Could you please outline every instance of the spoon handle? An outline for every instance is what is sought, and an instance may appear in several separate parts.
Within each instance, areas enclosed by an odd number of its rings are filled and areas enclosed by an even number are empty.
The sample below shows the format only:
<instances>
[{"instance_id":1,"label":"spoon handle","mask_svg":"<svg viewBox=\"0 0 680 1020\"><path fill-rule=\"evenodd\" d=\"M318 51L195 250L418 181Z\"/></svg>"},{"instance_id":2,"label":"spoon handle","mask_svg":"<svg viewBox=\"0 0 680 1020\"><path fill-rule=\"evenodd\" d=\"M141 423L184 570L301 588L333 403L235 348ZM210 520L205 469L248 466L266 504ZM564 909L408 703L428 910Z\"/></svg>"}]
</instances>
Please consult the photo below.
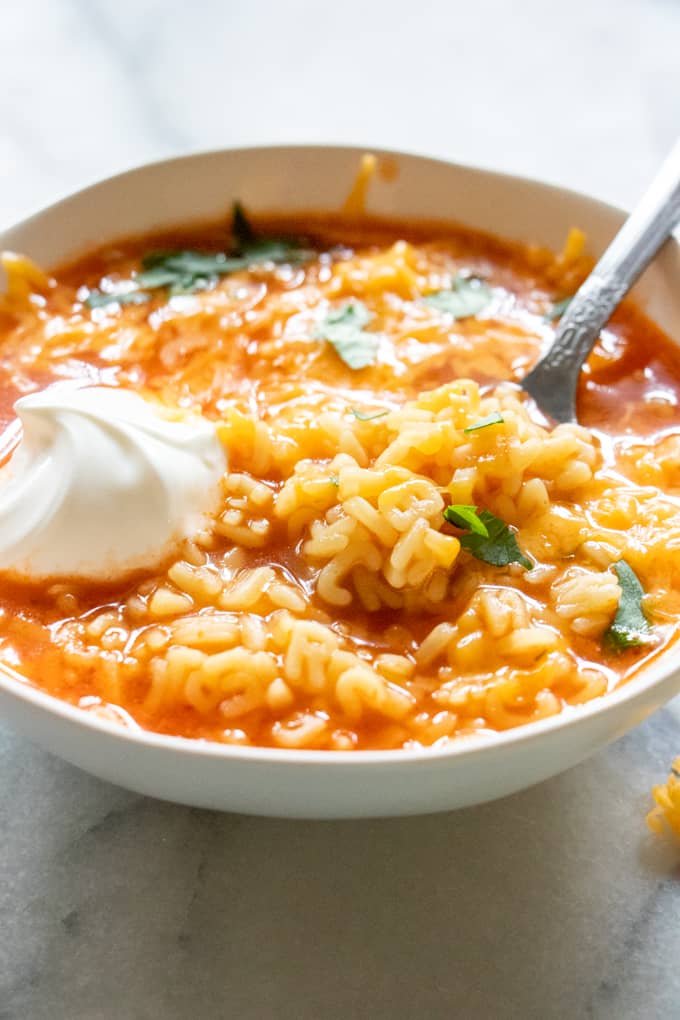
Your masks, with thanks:
<instances>
[{"instance_id":1,"label":"spoon handle","mask_svg":"<svg viewBox=\"0 0 680 1020\"><path fill-rule=\"evenodd\" d=\"M642 199L577 292L561 319L552 346L522 382L522 386L536 401L541 408L558 422L576 421L576 387L582 366L594 346L600 331L618 304L653 258L680 220L680 140L678 140Z\"/></svg>"}]
</instances>

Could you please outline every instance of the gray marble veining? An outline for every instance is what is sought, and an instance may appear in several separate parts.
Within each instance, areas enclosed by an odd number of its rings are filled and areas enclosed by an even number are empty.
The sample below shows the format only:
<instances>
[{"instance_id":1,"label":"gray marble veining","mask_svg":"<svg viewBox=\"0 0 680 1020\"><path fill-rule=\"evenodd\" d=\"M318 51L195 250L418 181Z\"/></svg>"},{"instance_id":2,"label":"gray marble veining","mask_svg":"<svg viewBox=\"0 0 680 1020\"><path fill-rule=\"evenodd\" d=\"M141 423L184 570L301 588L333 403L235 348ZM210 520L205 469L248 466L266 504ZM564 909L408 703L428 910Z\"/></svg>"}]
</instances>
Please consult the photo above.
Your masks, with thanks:
<instances>
[{"instance_id":1,"label":"gray marble veining","mask_svg":"<svg viewBox=\"0 0 680 1020\"><path fill-rule=\"evenodd\" d=\"M0 733L0 1020L114 1020L396 1018L660 1020L680 1016L680 874L677 854L643 829L650 789L680 750L680 709L677 702L609 749L561 777L504 801L448 815L375 822L297 823L212 814L144 799L88 777L5 731ZM0 222L7 223L87 181L147 159L226 144L322 140L403 147L552 179L622 203L635 201L680 126L680 6L672 0L575 0L562 8L539 1L346 1L332 8L299 0L247 4L233 0L197 0L190 8L176 0L9 0L0 28Z\"/></svg>"},{"instance_id":2,"label":"gray marble veining","mask_svg":"<svg viewBox=\"0 0 680 1020\"><path fill-rule=\"evenodd\" d=\"M8 736L2 749L10 767L1 806L8 846L1 863L4 943L2 965L7 977L0 1017L41 1019L57 1016L85 1018L227 1017L417 1016L602 1018L674 1016L680 997L680 878L672 850L647 835L641 821L658 764L677 743L677 718L667 710L609 750L560 778L495 804L441 816L358 823L299 823L214 814L151 801L105 785Z\"/></svg>"}]
</instances>

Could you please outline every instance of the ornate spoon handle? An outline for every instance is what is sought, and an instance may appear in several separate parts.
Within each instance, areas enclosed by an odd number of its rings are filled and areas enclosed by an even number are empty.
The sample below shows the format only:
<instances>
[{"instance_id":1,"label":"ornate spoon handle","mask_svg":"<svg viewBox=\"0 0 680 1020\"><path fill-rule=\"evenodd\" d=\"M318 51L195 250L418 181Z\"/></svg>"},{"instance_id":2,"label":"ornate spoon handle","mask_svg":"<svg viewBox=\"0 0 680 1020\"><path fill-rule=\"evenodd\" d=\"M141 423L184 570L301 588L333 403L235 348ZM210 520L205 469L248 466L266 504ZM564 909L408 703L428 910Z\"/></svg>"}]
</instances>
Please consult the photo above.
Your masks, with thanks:
<instances>
[{"instance_id":1,"label":"ornate spoon handle","mask_svg":"<svg viewBox=\"0 0 680 1020\"><path fill-rule=\"evenodd\" d=\"M536 401L540 408L558 422L576 421L575 397L579 374L603 327L618 304L653 258L680 220L680 139L676 144L642 199L577 292L561 319L553 345L522 382L522 386Z\"/></svg>"}]
</instances>

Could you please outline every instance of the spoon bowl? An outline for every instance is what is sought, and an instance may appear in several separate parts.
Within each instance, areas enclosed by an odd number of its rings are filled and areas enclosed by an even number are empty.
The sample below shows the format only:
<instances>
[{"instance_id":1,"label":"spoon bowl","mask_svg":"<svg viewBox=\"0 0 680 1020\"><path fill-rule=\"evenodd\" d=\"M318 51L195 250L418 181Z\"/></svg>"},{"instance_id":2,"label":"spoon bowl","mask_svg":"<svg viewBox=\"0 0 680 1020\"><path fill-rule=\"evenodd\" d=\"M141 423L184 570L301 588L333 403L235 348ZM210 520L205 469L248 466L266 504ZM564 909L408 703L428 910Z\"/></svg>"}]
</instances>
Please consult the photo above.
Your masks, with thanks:
<instances>
[{"instance_id":1,"label":"spoon bowl","mask_svg":"<svg viewBox=\"0 0 680 1020\"><path fill-rule=\"evenodd\" d=\"M680 220L680 140L678 140L651 185L570 302L560 321L553 344L544 356L523 380L522 386L533 398L542 411L558 423L576 421L576 391L581 368L596 342L600 332L614 310L667 240Z\"/></svg>"}]
</instances>

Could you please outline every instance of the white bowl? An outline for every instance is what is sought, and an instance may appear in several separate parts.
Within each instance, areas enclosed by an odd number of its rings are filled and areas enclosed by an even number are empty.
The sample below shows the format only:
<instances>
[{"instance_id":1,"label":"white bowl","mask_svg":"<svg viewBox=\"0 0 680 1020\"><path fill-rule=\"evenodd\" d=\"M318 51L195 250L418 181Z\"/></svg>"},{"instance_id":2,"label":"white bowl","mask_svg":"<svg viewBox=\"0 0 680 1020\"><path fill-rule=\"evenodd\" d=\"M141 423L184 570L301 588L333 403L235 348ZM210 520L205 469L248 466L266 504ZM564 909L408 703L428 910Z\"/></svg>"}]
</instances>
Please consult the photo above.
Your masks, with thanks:
<instances>
[{"instance_id":1,"label":"white bowl","mask_svg":"<svg viewBox=\"0 0 680 1020\"><path fill-rule=\"evenodd\" d=\"M352 753L245 748L164 736L117 726L49 696L4 668L0 673L0 704L9 723L49 750L100 777L145 794L202 807L274 816L329 818L418 814L470 805L517 791L569 768L636 725L680 690L680 670L673 651L617 691L569 712L493 736L465 740L446 748ZM339 207L347 192L363 151L352 147L276 147L206 153L157 163L105 180L43 211L0 235L0 247L26 252L48 268L105 241L168 226L224 216L231 200L238 196L249 208L290 212ZM449 219L511 238L535 240L557 249L572 224L586 229L594 254L602 250L624 218L622 211L573 192L522 179L391 151L399 170L396 180L375 179L370 190L369 211L387 215ZM651 315L670 333L680 337L680 247L673 240L641 281L637 291Z\"/></svg>"}]
</instances>

